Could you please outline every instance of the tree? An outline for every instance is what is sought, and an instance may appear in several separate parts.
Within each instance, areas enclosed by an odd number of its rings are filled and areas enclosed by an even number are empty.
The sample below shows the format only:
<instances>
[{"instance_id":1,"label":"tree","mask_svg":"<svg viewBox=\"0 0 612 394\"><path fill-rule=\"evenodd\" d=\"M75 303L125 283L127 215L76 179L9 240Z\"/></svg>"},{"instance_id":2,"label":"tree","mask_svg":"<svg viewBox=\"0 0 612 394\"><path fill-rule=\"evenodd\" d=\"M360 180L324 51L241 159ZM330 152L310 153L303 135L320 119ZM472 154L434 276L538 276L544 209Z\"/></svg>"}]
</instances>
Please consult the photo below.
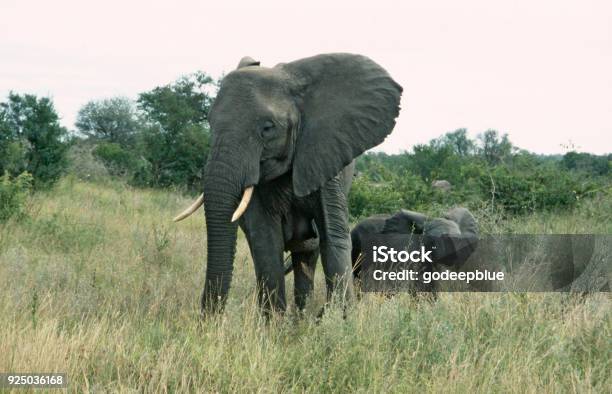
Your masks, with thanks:
<instances>
[{"instance_id":1,"label":"tree","mask_svg":"<svg viewBox=\"0 0 612 394\"><path fill-rule=\"evenodd\" d=\"M412 164L411 169L424 180L429 181L433 180L438 177L438 170L441 166L452 154L451 148L437 146L433 143L428 144L418 144L413 147Z\"/></svg>"},{"instance_id":2,"label":"tree","mask_svg":"<svg viewBox=\"0 0 612 394\"><path fill-rule=\"evenodd\" d=\"M25 160L25 151L22 143L10 127L8 122L7 115L0 106L0 176L6 172L15 175L20 173L26 170L27 164Z\"/></svg>"},{"instance_id":3,"label":"tree","mask_svg":"<svg viewBox=\"0 0 612 394\"><path fill-rule=\"evenodd\" d=\"M129 99L124 97L116 97L95 101L91 101L84 105L79 111L75 125L80 132L88 137L111 143L115 143L125 146L131 145L138 130L139 126L133 102Z\"/></svg>"},{"instance_id":4,"label":"tree","mask_svg":"<svg viewBox=\"0 0 612 394\"><path fill-rule=\"evenodd\" d=\"M612 162L612 154L599 156L586 153L580 153L572 150L564 155L561 160L561 165L565 168L571 170L578 170L590 175L607 175L611 172Z\"/></svg>"},{"instance_id":5,"label":"tree","mask_svg":"<svg viewBox=\"0 0 612 394\"><path fill-rule=\"evenodd\" d=\"M213 100L214 89L216 85L212 78L203 73L198 72L181 78L173 83L139 94L138 107L143 113L145 126L139 142L144 157L150 165L148 167L151 172L150 182L156 186L183 185L193 189L200 187L202 170L208 150L209 130L207 114Z\"/></svg>"},{"instance_id":6,"label":"tree","mask_svg":"<svg viewBox=\"0 0 612 394\"><path fill-rule=\"evenodd\" d=\"M507 134L503 134L500 140L499 133L495 130L490 129L477 136L481 143L481 146L479 152L489 164L495 165L502 162L506 159L510 157L515 149L509 140Z\"/></svg>"},{"instance_id":7,"label":"tree","mask_svg":"<svg viewBox=\"0 0 612 394\"><path fill-rule=\"evenodd\" d=\"M455 154L464 157L474 153L475 151L475 145L473 141L467 136L467 129L458 129L453 132L449 132L439 139L437 141L438 144L449 147Z\"/></svg>"},{"instance_id":8,"label":"tree","mask_svg":"<svg viewBox=\"0 0 612 394\"><path fill-rule=\"evenodd\" d=\"M213 100L210 89L216 85L211 77L201 72L182 77L173 83L155 88L148 92L140 93L138 100L138 106L145 113L149 120L159 125L166 132L171 134L179 132L188 126L194 124L201 125L207 123L207 115Z\"/></svg>"},{"instance_id":9,"label":"tree","mask_svg":"<svg viewBox=\"0 0 612 394\"><path fill-rule=\"evenodd\" d=\"M0 164L0 171L10 171L15 175L24 170L33 175L35 185L39 186L52 183L58 179L66 167L67 136L67 130L59 124L59 118L55 110L51 99L46 97L38 98L34 95L21 95L11 92L6 102L0 103L0 141L2 145L0 149L3 154Z\"/></svg>"}]
</instances>

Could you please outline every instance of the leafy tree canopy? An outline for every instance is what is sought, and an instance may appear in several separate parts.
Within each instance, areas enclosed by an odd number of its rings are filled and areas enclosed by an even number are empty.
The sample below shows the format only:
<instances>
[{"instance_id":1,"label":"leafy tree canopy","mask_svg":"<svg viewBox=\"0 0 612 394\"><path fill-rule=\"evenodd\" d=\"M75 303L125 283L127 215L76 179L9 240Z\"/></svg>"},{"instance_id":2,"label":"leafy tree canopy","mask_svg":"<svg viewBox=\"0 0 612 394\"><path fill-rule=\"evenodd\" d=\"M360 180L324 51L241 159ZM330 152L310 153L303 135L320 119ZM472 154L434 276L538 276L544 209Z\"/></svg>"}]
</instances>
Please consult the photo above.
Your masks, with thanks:
<instances>
[{"instance_id":1,"label":"leafy tree canopy","mask_svg":"<svg viewBox=\"0 0 612 394\"><path fill-rule=\"evenodd\" d=\"M201 173L205 163L209 145L209 127L207 117L217 85L210 76L200 72L183 77L174 82L140 94L138 100L138 107L143 113L145 129L141 136L140 143L143 158L147 161L147 176L140 175L139 179L147 179L147 183L159 186L180 185L192 189L199 189L201 185Z\"/></svg>"},{"instance_id":2,"label":"leafy tree canopy","mask_svg":"<svg viewBox=\"0 0 612 394\"><path fill-rule=\"evenodd\" d=\"M28 94L21 95L10 92L7 101L0 103L0 172L8 171L14 175L26 171L33 175L35 186L51 184L59 178L66 166L66 155L68 134L66 129L59 124L59 118L56 112L51 99Z\"/></svg>"},{"instance_id":3,"label":"leafy tree canopy","mask_svg":"<svg viewBox=\"0 0 612 394\"><path fill-rule=\"evenodd\" d=\"M106 99L88 102L79 110L76 123L75 124L78 130L85 136L112 143L131 144L139 127L136 111L134 104L130 99L123 97L116 97Z\"/></svg>"}]
</instances>

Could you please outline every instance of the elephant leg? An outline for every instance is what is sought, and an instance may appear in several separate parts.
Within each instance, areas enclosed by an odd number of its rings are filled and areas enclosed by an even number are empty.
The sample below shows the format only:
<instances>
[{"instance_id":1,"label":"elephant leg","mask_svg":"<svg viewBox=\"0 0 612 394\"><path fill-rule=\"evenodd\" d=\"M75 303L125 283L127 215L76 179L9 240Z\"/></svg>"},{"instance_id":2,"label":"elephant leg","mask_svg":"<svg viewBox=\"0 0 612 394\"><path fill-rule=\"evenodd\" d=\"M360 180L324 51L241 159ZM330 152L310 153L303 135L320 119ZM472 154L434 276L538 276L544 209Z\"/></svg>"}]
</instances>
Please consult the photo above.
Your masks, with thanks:
<instances>
[{"instance_id":1,"label":"elephant leg","mask_svg":"<svg viewBox=\"0 0 612 394\"><path fill-rule=\"evenodd\" d=\"M294 290L295 302L298 310L302 311L305 307L307 300L312 294L314 286L314 278L317 260L319 256L319 249L314 249L316 250L305 252L292 252L292 261L294 276Z\"/></svg>"},{"instance_id":2,"label":"elephant leg","mask_svg":"<svg viewBox=\"0 0 612 394\"><path fill-rule=\"evenodd\" d=\"M353 289L351 261L351 242L349 230L347 201L339 176L328 181L320 190L320 208L315 215L315 219L320 235L320 250L327 288L327 300L331 300L334 291L339 292L339 299L343 302L351 301L353 297Z\"/></svg>"},{"instance_id":3,"label":"elephant leg","mask_svg":"<svg viewBox=\"0 0 612 394\"><path fill-rule=\"evenodd\" d=\"M353 273L353 276L355 280L359 279L361 270L361 264L360 257L362 253L361 248L361 240L359 235L355 232L351 232L350 236L351 238L351 246L352 244L351 253L351 265Z\"/></svg>"},{"instance_id":4,"label":"elephant leg","mask_svg":"<svg viewBox=\"0 0 612 394\"><path fill-rule=\"evenodd\" d=\"M553 235L548 237L548 250L549 256L547 256L549 261L551 274L551 279L553 290L558 291L568 291L572 283L575 278L573 257L571 235Z\"/></svg>"},{"instance_id":5,"label":"elephant leg","mask_svg":"<svg viewBox=\"0 0 612 394\"><path fill-rule=\"evenodd\" d=\"M253 198L246 213L241 220L241 225L246 236L253 259L257 282L259 302L265 312L278 311L283 312L286 308L285 284L283 259L284 241L280 217L271 215L264 210L258 198Z\"/></svg>"}]
</instances>

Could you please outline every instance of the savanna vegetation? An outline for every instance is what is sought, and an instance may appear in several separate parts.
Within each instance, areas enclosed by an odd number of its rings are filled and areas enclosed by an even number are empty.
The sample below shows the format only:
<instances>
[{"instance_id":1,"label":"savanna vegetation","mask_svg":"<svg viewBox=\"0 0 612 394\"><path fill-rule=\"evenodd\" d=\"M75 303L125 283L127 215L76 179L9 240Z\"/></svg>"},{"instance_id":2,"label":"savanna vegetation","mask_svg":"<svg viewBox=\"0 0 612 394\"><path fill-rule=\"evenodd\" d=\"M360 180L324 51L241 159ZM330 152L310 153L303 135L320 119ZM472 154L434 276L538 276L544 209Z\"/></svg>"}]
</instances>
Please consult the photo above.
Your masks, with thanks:
<instances>
[{"instance_id":1,"label":"savanna vegetation","mask_svg":"<svg viewBox=\"0 0 612 394\"><path fill-rule=\"evenodd\" d=\"M79 111L74 131L70 132L59 124L59 118L49 98L10 93L5 102L0 103L0 172L13 178L25 172L32 176L32 184L37 190L49 187L64 174L70 173L83 180L92 181L114 178L135 187L168 188L189 193L199 193L201 189L202 171L208 153L210 133L207 120L207 114L219 83L201 71L182 77L173 82L139 94L135 101L121 96L87 102ZM399 154L371 153L361 156L357 162L357 175L350 196L350 212L353 220L376 213L385 213L408 207L415 210L430 210L441 204L458 204L477 209L485 202L509 215L522 215L536 212L573 209L581 199L593 197L599 193L608 193L612 184L612 154L598 156L569 149L565 155L539 156L515 147L506 135L490 129L480 133L476 139L470 138L466 129L458 129ZM434 180L447 180L453 185L449 193L430 187Z\"/></svg>"},{"instance_id":2,"label":"savanna vegetation","mask_svg":"<svg viewBox=\"0 0 612 394\"><path fill-rule=\"evenodd\" d=\"M175 225L170 219L198 194L210 136L206 116L218 84L205 74L196 73L143 93L134 101L121 97L87 102L79 113L74 132L61 127L51 99L12 93L0 106L0 210L0 371L56 371L68 373L70 392L144 391L265 392L519 392L607 392L612 385L611 302L608 292L582 297L570 294L441 294L436 303L402 294L391 298L365 293L344 320L340 308L330 307L320 321L315 318L325 298L322 272L316 273L317 288L304 316L299 319L291 306L284 316L262 317L256 304L254 273L245 239L240 233L232 287L225 313L201 319L198 298L202 286L206 234L201 214ZM515 148L507 136L490 129L472 140L462 128L398 155L370 153L360 157L349 202L352 220L405 207L436 215L457 204L472 208L483 233L581 233L612 234L612 155L600 156L572 151L560 156L541 156ZM453 185L447 193L431 187L432 181L444 179Z\"/></svg>"},{"instance_id":3,"label":"savanna vegetation","mask_svg":"<svg viewBox=\"0 0 612 394\"><path fill-rule=\"evenodd\" d=\"M232 288L225 313L201 320L198 299L202 284L205 231L201 214L176 226L169 219L191 200L181 194L165 190L139 189L117 181L94 183L66 177L53 188L29 196L25 217L8 219L0 228L0 371L66 371L70 379L70 392L149 391L243 392L449 392L607 392L610 386L612 318L611 301L607 292L584 297L555 293L512 294L444 293L433 303L403 294L392 298L366 293L344 320L340 308L331 307L318 323L315 316L325 299L322 271L316 275L316 292L303 318L296 317L291 306L285 316L274 316L269 322L262 318L256 303L253 267L245 240L240 233ZM561 214L540 211L517 218L503 218L486 209L475 211L485 231L519 233L611 233L612 198L603 195L580 202L574 211Z\"/></svg>"}]
</instances>

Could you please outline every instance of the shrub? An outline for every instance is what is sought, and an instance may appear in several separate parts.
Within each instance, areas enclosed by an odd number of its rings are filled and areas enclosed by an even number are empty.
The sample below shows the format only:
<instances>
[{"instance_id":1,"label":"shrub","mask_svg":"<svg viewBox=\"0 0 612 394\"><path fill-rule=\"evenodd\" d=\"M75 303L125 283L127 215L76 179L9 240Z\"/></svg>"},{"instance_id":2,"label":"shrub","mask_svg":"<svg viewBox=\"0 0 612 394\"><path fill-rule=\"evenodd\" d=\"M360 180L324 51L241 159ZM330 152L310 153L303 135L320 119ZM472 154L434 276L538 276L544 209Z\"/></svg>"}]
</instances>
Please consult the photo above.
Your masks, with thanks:
<instances>
[{"instance_id":1,"label":"shrub","mask_svg":"<svg viewBox=\"0 0 612 394\"><path fill-rule=\"evenodd\" d=\"M206 155L208 151L209 139L207 126L201 125L190 125L183 128L177 134L170 134L160 127L154 125L143 129L140 137L138 150L142 156L142 163L137 163L138 170L133 180L134 184L138 185L160 187L179 186L198 191L201 187L202 173L206 160Z\"/></svg>"},{"instance_id":2,"label":"shrub","mask_svg":"<svg viewBox=\"0 0 612 394\"><path fill-rule=\"evenodd\" d=\"M587 174L594 175L602 175L604 176L609 175L612 169L612 154L598 156L586 153L580 153L573 151L565 154L561 161L561 166L567 169L581 171Z\"/></svg>"},{"instance_id":3,"label":"shrub","mask_svg":"<svg viewBox=\"0 0 612 394\"><path fill-rule=\"evenodd\" d=\"M134 172L136 165L136 160L133 153L125 149L117 143L100 142L92 151L93 156L101 161L105 165L110 175L121 176L126 176Z\"/></svg>"},{"instance_id":4,"label":"shrub","mask_svg":"<svg viewBox=\"0 0 612 394\"><path fill-rule=\"evenodd\" d=\"M352 219L355 220L375 214L390 213L400 209L403 204L402 194L390 184L385 182L376 183L364 175L354 180L349 196L349 212Z\"/></svg>"},{"instance_id":5,"label":"shrub","mask_svg":"<svg viewBox=\"0 0 612 394\"><path fill-rule=\"evenodd\" d=\"M46 97L39 98L29 94L21 95L11 92L6 102L0 103L0 153L3 157L0 161L0 172L8 171L14 176L25 170L32 174L36 187L52 185L62 175L67 165L66 154L69 145L67 141L67 130L60 125L58 115L50 98Z\"/></svg>"},{"instance_id":6,"label":"shrub","mask_svg":"<svg viewBox=\"0 0 612 394\"><path fill-rule=\"evenodd\" d=\"M575 207L580 199L593 196L594 192L610 187L610 172L612 155L595 155L571 152L562 157L555 155L537 155L513 146L506 135L501 135L493 130L481 134L478 141L469 140L465 130L458 130L427 143L414 146L412 152L404 152L398 155L390 155L383 153L369 153L357 158L357 171L365 178L357 182L351 193L349 210L354 217L386 212L397 207L426 212L460 204L477 210L484 203L500 212L512 214L524 214L536 211L567 209ZM442 178L453 184L450 193L431 189L431 181Z\"/></svg>"},{"instance_id":7,"label":"shrub","mask_svg":"<svg viewBox=\"0 0 612 394\"><path fill-rule=\"evenodd\" d=\"M11 174L19 174L26 171L28 164L26 156L27 154L26 144L22 141L16 140L10 140L5 133L4 138L0 143L0 174L7 171Z\"/></svg>"},{"instance_id":8,"label":"shrub","mask_svg":"<svg viewBox=\"0 0 612 394\"><path fill-rule=\"evenodd\" d=\"M104 164L93 155L94 145L85 141L77 140L70 148L67 155L69 165L67 172L74 175L81 180L94 181L102 181L108 177L109 173Z\"/></svg>"},{"instance_id":9,"label":"shrub","mask_svg":"<svg viewBox=\"0 0 612 394\"><path fill-rule=\"evenodd\" d=\"M27 196L31 190L33 181L32 176L26 172L21 173L21 174L13 179L12 180L7 172L0 178L0 222L3 222L7 220L11 217L22 217L25 213L25 204Z\"/></svg>"},{"instance_id":10,"label":"shrub","mask_svg":"<svg viewBox=\"0 0 612 394\"><path fill-rule=\"evenodd\" d=\"M490 176L482 176L481 183L484 198L491 196L492 188L491 181L495 184L494 194L495 202L500 205L507 211L516 214L522 214L542 210L548 210L561 208L565 209L574 207L580 196L592 190L595 186L592 182L582 181L575 175L559 169L554 166L541 165L528 168L514 168L507 166L497 166L491 170Z\"/></svg>"}]
</instances>

